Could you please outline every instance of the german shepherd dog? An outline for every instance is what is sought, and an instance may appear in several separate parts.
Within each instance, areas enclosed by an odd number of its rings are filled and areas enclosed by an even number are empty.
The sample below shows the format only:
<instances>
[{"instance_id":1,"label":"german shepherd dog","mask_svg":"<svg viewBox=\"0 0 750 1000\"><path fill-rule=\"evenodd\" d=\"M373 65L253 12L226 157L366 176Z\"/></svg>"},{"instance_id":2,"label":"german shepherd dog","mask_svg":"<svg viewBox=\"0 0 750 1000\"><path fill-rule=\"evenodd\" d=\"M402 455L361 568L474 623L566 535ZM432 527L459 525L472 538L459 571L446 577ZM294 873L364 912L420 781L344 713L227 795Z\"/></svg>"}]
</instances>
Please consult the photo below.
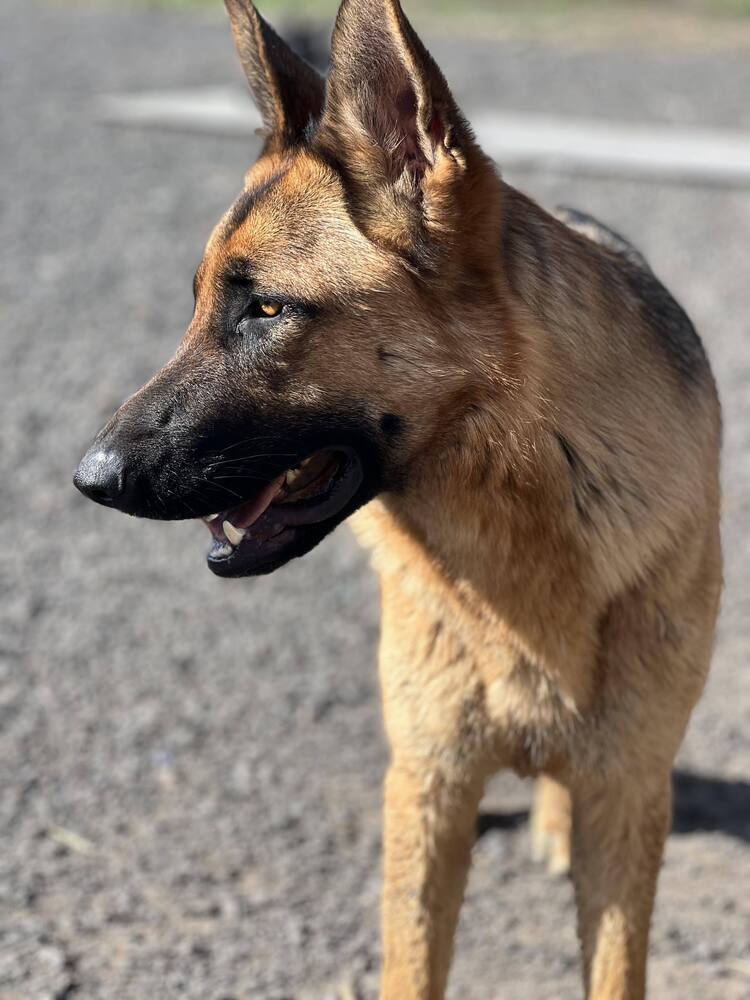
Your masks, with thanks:
<instances>
[{"instance_id":1,"label":"german shepherd dog","mask_svg":"<svg viewBox=\"0 0 750 1000\"><path fill-rule=\"evenodd\" d=\"M350 515L379 572L382 598L381 683L391 759L385 786L382 1000L436 1000L443 998L479 804L487 778L502 767L539 777L532 821L533 851L555 871L573 868L586 995L597 1000L644 997L650 916L671 810L671 767L709 666L721 584L719 492L720 409L709 365L692 324L637 251L598 222L575 213L552 216L502 181L455 104L444 78L395 0L344 0L336 20L327 82L288 48L247 0L226 0L240 58L266 127L262 154L246 175L243 191L214 229L195 277L195 314L174 358L118 410L81 461L74 484L93 500L136 516L164 519L203 517L211 534L208 566L222 578L266 573L307 552Z\"/></svg>"}]
</instances>

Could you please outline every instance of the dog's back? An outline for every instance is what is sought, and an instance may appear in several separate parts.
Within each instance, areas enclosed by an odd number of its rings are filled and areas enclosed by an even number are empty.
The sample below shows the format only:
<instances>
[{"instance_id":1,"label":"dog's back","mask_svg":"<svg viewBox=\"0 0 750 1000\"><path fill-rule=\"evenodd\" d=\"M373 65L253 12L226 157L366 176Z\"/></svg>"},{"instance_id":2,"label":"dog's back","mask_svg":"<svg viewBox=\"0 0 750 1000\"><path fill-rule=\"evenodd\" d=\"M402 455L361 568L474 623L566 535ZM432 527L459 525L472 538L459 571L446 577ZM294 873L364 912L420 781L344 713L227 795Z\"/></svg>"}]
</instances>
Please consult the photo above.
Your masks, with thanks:
<instances>
[{"instance_id":1,"label":"dog's back","mask_svg":"<svg viewBox=\"0 0 750 1000\"><path fill-rule=\"evenodd\" d=\"M566 206L560 205L551 214L570 228L609 250L622 256L634 266L647 271L651 270L644 256L627 240L621 235L592 216L579 210Z\"/></svg>"},{"instance_id":2,"label":"dog's back","mask_svg":"<svg viewBox=\"0 0 750 1000\"><path fill-rule=\"evenodd\" d=\"M634 297L642 302L649 324L668 347L674 364L684 375L695 375L699 370L709 372L708 361L701 340L687 314L655 275L643 254L620 234L588 214L566 206L558 206L552 214L569 228L592 241L621 260L623 272L626 276Z\"/></svg>"}]
</instances>

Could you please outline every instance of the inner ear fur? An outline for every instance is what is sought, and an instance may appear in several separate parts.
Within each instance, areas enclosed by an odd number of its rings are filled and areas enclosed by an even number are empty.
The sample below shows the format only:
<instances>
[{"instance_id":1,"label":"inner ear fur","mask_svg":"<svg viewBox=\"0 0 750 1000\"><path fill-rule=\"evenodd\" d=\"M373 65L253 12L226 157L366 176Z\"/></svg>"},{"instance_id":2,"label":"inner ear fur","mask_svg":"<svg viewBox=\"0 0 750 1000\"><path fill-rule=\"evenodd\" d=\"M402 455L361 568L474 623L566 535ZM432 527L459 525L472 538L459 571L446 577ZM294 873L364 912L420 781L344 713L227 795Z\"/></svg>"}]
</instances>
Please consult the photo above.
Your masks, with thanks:
<instances>
[{"instance_id":1,"label":"inner ear fur","mask_svg":"<svg viewBox=\"0 0 750 1000\"><path fill-rule=\"evenodd\" d=\"M325 107L315 141L338 161L354 195L354 210L370 235L427 264L435 248L435 234L447 238L460 221L461 208L457 190L473 157L480 155L468 125L456 105L442 73L410 25L397 0L343 0L335 24Z\"/></svg>"},{"instance_id":2,"label":"inner ear fur","mask_svg":"<svg viewBox=\"0 0 750 1000\"><path fill-rule=\"evenodd\" d=\"M300 142L310 123L321 116L325 97L325 83L322 77L284 42L260 15L251 0L225 0L235 43L245 75L262 118L267 137L267 145L282 147Z\"/></svg>"}]
</instances>

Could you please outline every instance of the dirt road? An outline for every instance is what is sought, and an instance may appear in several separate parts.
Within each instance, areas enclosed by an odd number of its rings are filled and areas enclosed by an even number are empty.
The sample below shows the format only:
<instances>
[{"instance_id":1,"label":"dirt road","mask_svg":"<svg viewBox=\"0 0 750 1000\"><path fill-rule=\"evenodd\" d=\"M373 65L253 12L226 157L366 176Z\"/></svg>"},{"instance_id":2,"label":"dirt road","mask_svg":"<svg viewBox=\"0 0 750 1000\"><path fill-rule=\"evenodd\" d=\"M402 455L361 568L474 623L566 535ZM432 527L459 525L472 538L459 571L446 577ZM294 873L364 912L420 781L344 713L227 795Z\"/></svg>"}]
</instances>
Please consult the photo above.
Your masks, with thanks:
<instances>
[{"instance_id":1,"label":"dirt road","mask_svg":"<svg viewBox=\"0 0 750 1000\"><path fill-rule=\"evenodd\" d=\"M89 505L70 486L71 471L88 438L118 403L170 355L191 312L191 275L211 226L238 188L256 142L103 127L94 120L98 93L239 82L228 31L222 19L46 8L5 0L0 11L2 132L0 279L0 422L2 429L0 612L0 998L127 1000L371 997L377 968L381 777L386 759L376 692L377 605L373 577L345 527L307 558L264 580L222 583L204 568L205 533L198 525L140 523ZM542 174L508 175L548 205L563 201L597 214L633 238L689 309L707 341L725 402L726 592L712 680L690 728L679 762L675 831L669 842L653 933L652 997L666 1000L738 1000L750 997L750 622L747 599L750 567L750 191ZM500 101L506 108L748 128L750 74L746 52L574 52L510 41L492 46L442 40L437 51L468 111ZM581 996L569 882L549 880L528 862L525 819L530 787L507 777L490 788L458 940L450 996L455 1000L567 1000Z\"/></svg>"}]
</instances>

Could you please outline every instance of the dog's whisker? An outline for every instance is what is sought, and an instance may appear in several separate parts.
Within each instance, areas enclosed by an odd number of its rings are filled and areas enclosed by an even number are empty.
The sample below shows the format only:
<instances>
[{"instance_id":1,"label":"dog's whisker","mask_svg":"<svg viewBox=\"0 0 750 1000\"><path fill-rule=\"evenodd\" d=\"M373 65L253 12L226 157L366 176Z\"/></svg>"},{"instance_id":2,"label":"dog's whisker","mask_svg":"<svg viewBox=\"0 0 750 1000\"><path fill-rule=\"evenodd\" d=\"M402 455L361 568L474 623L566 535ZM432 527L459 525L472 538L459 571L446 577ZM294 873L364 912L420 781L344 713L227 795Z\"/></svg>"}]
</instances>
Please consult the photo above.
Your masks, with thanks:
<instances>
[{"instance_id":1,"label":"dog's whisker","mask_svg":"<svg viewBox=\"0 0 750 1000\"><path fill-rule=\"evenodd\" d=\"M212 463L212 466L217 466L228 463L248 462L264 458L292 458L296 457L296 453L290 453L276 452L274 453L261 453L238 457L233 457L221 459Z\"/></svg>"},{"instance_id":2,"label":"dog's whisker","mask_svg":"<svg viewBox=\"0 0 750 1000\"><path fill-rule=\"evenodd\" d=\"M255 436L243 439L237 442L235 442L221 450L218 454L226 454L227 452L239 447L252 444L258 445L268 441L272 441L273 437L270 435L266 435L262 436Z\"/></svg>"},{"instance_id":3,"label":"dog's whisker","mask_svg":"<svg viewBox=\"0 0 750 1000\"><path fill-rule=\"evenodd\" d=\"M220 488L224 490L228 493L232 495L241 501L243 500L243 497L235 491L223 485L224 484L219 482L215 484ZM236 477L230 477L233 478L238 478Z\"/></svg>"},{"instance_id":4,"label":"dog's whisker","mask_svg":"<svg viewBox=\"0 0 750 1000\"><path fill-rule=\"evenodd\" d=\"M219 482L224 480L239 479L245 480L246 479L251 479L256 481L265 483L269 481L266 478L254 476L250 476L240 472L241 473L212 477L211 482Z\"/></svg>"},{"instance_id":5,"label":"dog's whisker","mask_svg":"<svg viewBox=\"0 0 750 1000\"><path fill-rule=\"evenodd\" d=\"M223 475L212 476L210 480L212 482L228 477L235 478L241 478L261 483L267 483L271 477L255 475L248 473L242 468L235 469L231 467L220 470Z\"/></svg>"},{"instance_id":6,"label":"dog's whisker","mask_svg":"<svg viewBox=\"0 0 750 1000\"><path fill-rule=\"evenodd\" d=\"M194 517L198 516L196 511L194 509L184 498L180 498L180 502L184 508L188 510Z\"/></svg>"}]
</instances>

